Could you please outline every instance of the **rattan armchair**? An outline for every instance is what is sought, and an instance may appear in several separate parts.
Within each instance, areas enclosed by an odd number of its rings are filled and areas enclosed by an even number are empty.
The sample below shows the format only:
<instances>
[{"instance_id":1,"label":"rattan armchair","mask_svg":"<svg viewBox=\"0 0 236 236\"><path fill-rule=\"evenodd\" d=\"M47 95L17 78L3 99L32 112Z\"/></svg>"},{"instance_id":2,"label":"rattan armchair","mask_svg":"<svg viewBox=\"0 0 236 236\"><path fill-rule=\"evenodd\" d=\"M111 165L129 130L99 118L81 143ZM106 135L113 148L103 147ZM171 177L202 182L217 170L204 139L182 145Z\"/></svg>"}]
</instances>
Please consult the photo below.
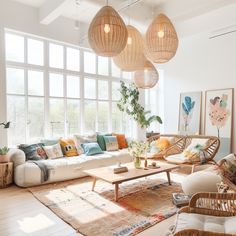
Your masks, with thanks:
<instances>
[{"instance_id":1,"label":"rattan armchair","mask_svg":"<svg viewBox=\"0 0 236 236\"><path fill-rule=\"evenodd\" d=\"M181 208L178 214L185 213L192 213L211 216L222 217L226 217L235 216L235 223L236 221L236 193L198 193L194 195L193 196L190 201L189 206ZM184 229L177 232L173 232L173 236L232 236L232 234L221 233L217 232L212 232L204 231L197 229ZM176 230L177 226L177 224L175 228ZM178 220L177 223L178 225Z\"/></svg>"},{"instance_id":2,"label":"rattan armchair","mask_svg":"<svg viewBox=\"0 0 236 236\"><path fill-rule=\"evenodd\" d=\"M150 143L154 141L156 141L161 138L165 138L172 139L173 137L173 141L170 146L166 149L154 154L152 154L152 158L155 159L160 159L165 157L167 151L173 155L180 152L180 149L181 151L184 146L185 148L185 136L181 135L167 134L159 134L157 135L152 136L146 140Z\"/></svg>"},{"instance_id":3,"label":"rattan armchair","mask_svg":"<svg viewBox=\"0 0 236 236\"><path fill-rule=\"evenodd\" d=\"M169 158L167 158L173 155L183 153L186 148L190 145L193 139L208 139L206 147L202 150L202 152L205 158L204 163L205 164L215 164L214 158L218 151L220 146L220 139L214 136L213 136L193 135L189 136L187 136L180 142L178 142L174 145L173 145L165 151L164 159L168 162L171 162ZM192 168L192 172L194 172L195 167L203 164L201 161L196 159L198 161L190 162L186 162L188 161L178 164L186 166L191 166ZM195 156L191 157L194 161L195 157ZM200 154L196 154L194 155L198 155ZM179 163L174 163L177 164Z\"/></svg>"}]
</instances>

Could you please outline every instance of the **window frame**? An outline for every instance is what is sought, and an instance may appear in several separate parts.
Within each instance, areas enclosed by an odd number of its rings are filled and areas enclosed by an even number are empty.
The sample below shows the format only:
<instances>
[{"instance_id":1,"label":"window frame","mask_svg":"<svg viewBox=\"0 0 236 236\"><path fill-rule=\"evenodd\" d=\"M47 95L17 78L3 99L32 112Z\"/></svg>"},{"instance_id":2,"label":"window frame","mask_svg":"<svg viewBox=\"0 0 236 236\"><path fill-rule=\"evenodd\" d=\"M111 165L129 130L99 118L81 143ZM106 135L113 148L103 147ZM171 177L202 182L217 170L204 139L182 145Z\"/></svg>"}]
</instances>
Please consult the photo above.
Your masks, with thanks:
<instances>
[{"instance_id":1,"label":"window frame","mask_svg":"<svg viewBox=\"0 0 236 236\"><path fill-rule=\"evenodd\" d=\"M77 133L86 134L84 118L84 102L87 100L92 100L96 101L96 112L95 116L96 122L96 127L94 132L98 132L98 105L99 101L107 101L109 110L108 115L108 128L107 132L112 132L112 103L118 101L113 99L112 98L112 82L120 82L121 80L129 83L131 81L122 77L122 72L120 69L120 78L112 76L112 59L108 57L108 75L102 75L98 74L98 56L95 54L96 62L96 73L94 74L84 72L84 52L92 52L92 50L74 45L25 33L14 31L16 30L5 29L5 34L11 34L24 37L24 62L18 62L5 60L5 70L9 67L24 69L24 94L20 95L6 92L6 96L21 96L25 97L25 121L26 133L24 142L27 143L30 141L28 120L29 108L28 98L33 97L37 97L44 98L44 137L51 137L50 133L50 98L59 98L64 100L64 132L63 136L68 136L67 127L67 100L70 99L77 100L80 106L79 117L80 124L78 125L79 129ZM43 42L44 65L40 65L28 64L28 39L38 40ZM30 70L43 72L43 77L44 91L43 96L39 95L28 95L28 72ZM63 46L63 68L58 68L50 67L49 62L49 46L51 43ZM49 79L50 73L63 74L63 97L54 97L49 95L50 87ZM80 54L79 71L67 70L67 48L73 48L79 50ZM80 88L79 98L72 98L67 96L67 76L74 76L79 77ZM92 99L86 98L84 96L84 82L86 78L96 79L96 98ZM98 81L100 80L108 81L108 99L98 99ZM123 127L120 132L124 133L125 131ZM124 114L122 114L122 119L124 118Z\"/></svg>"}]
</instances>

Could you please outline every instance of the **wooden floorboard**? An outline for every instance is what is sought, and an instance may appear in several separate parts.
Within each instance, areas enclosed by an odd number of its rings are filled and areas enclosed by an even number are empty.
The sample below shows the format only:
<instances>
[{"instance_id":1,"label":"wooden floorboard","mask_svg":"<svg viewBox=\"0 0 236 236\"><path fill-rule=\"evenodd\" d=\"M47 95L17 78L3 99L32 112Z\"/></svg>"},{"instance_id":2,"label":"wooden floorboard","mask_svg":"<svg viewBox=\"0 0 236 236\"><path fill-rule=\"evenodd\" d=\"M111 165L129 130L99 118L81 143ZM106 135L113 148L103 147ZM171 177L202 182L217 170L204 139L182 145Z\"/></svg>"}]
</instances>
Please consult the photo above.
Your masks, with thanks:
<instances>
[{"instance_id":1,"label":"wooden floorboard","mask_svg":"<svg viewBox=\"0 0 236 236\"><path fill-rule=\"evenodd\" d=\"M77 233L73 228L58 217L49 209L40 202L26 189L22 188L13 185L5 189L0 189L0 236L68 236L81 236L81 234ZM166 220L157 224L154 226L140 233L140 236L165 236L168 228L174 221L175 217L171 217Z\"/></svg>"}]
</instances>

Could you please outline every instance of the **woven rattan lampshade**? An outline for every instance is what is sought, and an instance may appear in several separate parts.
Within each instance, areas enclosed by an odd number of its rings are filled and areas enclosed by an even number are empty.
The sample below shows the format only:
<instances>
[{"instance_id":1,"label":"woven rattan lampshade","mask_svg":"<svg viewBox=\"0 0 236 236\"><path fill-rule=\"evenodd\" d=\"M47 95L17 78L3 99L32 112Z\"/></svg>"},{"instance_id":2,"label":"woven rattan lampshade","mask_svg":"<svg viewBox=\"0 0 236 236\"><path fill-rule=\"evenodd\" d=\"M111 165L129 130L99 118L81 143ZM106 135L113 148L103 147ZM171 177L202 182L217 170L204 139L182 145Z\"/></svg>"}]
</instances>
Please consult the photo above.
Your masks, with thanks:
<instances>
[{"instance_id":1,"label":"woven rattan lampshade","mask_svg":"<svg viewBox=\"0 0 236 236\"><path fill-rule=\"evenodd\" d=\"M143 69L141 70L137 70L134 74L134 82L136 86L136 87L144 89L146 89L154 87L157 83L159 79L159 75L158 72L154 66L151 62L147 60Z\"/></svg>"},{"instance_id":2,"label":"woven rattan lampshade","mask_svg":"<svg viewBox=\"0 0 236 236\"><path fill-rule=\"evenodd\" d=\"M158 63L164 63L168 61L175 56L178 46L178 39L177 34L173 25L168 17L163 14L159 14L153 21L149 27L146 33L145 43L148 51L147 54L148 58L150 58L153 62Z\"/></svg>"},{"instance_id":3,"label":"woven rattan lampshade","mask_svg":"<svg viewBox=\"0 0 236 236\"><path fill-rule=\"evenodd\" d=\"M89 26L88 35L89 44L96 54L101 56L112 57L118 55L124 48L126 44L128 35L126 26L124 22L117 12L110 6L104 6L96 15Z\"/></svg>"},{"instance_id":4,"label":"woven rattan lampshade","mask_svg":"<svg viewBox=\"0 0 236 236\"><path fill-rule=\"evenodd\" d=\"M142 36L140 32L134 27L130 25L127 26L128 33L128 37L126 45L123 51L117 56L113 58L114 63L120 68L124 71L134 71L140 69L144 67L145 59L146 61L144 54L144 44Z\"/></svg>"}]
</instances>

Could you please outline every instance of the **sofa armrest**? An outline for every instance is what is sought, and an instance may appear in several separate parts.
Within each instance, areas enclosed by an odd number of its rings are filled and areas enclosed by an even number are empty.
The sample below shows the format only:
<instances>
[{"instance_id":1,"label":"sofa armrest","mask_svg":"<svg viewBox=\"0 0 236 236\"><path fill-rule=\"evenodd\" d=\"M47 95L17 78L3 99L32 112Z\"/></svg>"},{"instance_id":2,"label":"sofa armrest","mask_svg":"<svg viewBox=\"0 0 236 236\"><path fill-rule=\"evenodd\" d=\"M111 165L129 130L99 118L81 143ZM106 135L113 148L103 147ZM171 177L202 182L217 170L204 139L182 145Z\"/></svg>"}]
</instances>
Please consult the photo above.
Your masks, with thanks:
<instances>
[{"instance_id":1,"label":"sofa armrest","mask_svg":"<svg viewBox=\"0 0 236 236\"><path fill-rule=\"evenodd\" d=\"M20 165L24 164L26 161L25 153L22 150L18 149L10 149L10 151L8 153L11 163L12 161L14 165L14 169L15 168Z\"/></svg>"}]
</instances>

